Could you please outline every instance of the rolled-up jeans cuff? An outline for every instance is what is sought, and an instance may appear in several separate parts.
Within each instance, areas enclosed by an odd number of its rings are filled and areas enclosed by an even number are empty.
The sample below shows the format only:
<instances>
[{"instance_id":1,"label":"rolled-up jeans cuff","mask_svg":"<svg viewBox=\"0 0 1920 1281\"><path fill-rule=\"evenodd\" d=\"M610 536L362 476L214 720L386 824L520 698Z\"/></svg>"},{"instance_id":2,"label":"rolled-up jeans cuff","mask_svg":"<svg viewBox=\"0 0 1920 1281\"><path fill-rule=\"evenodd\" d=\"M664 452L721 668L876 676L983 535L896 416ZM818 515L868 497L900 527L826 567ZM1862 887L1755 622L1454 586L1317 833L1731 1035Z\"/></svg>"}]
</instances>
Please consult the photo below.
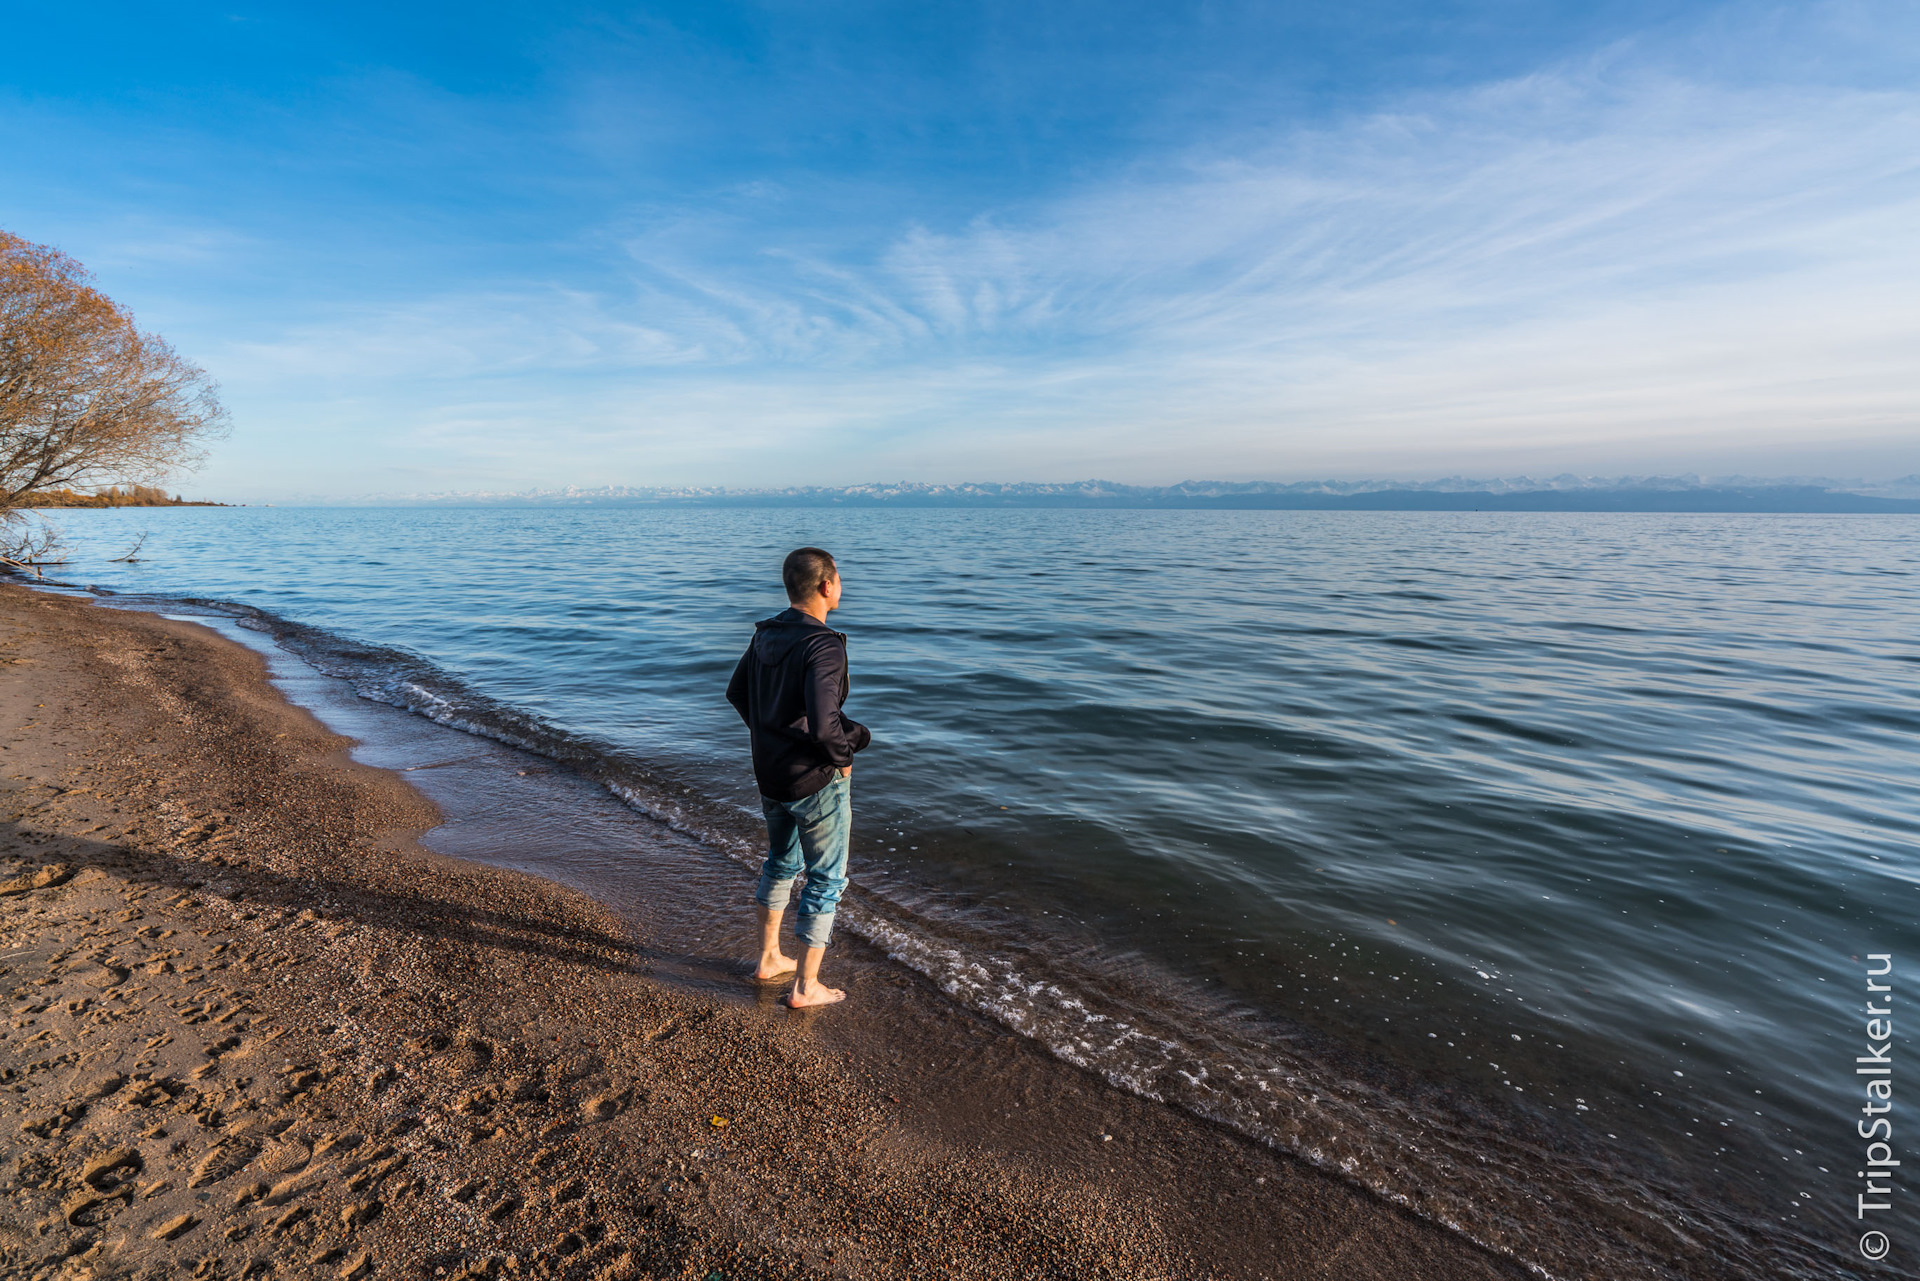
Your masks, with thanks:
<instances>
[{"instance_id":1,"label":"rolled-up jeans cuff","mask_svg":"<svg viewBox=\"0 0 1920 1281\"><path fill-rule=\"evenodd\" d=\"M791 877L781 880L774 880L763 874L758 883L755 894L755 901L769 910L776 911L785 909L790 901L796 877Z\"/></svg>"},{"instance_id":2,"label":"rolled-up jeans cuff","mask_svg":"<svg viewBox=\"0 0 1920 1281\"><path fill-rule=\"evenodd\" d=\"M826 947L830 939L835 917L834 910L818 914L797 914L795 924L796 934L802 943L809 947Z\"/></svg>"}]
</instances>

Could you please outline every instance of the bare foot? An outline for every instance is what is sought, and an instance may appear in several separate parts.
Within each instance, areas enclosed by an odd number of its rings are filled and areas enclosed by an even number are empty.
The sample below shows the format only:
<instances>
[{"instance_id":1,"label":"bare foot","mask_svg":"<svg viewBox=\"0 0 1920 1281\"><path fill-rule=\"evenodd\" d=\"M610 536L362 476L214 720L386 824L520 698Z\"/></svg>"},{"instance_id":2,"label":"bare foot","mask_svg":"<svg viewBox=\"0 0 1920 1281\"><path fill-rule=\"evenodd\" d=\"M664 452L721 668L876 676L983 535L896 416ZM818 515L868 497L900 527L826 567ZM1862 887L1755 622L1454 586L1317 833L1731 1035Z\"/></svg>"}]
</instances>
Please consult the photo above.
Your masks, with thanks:
<instances>
[{"instance_id":1,"label":"bare foot","mask_svg":"<svg viewBox=\"0 0 1920 1281\"><path fill-rule=\"evenodd\" d=\"M789 1007L797 1009L830 1004L843 1000L846 994L843 990L828 987L816 980L803 992L799 983L788 993L784 1000Z\"/></svg>"},{"instance_id":2,"label":"bare foot","mask_svg":"<svg viewBox=\"0 0 1920 1281\"><path fill-rule=\"evenodd\" d=\"M768 981L786 977L796 973L797 963L780 952L776 951L770 954L762 954L755 975L757 981Z\"/></svg>"}]
</instances>

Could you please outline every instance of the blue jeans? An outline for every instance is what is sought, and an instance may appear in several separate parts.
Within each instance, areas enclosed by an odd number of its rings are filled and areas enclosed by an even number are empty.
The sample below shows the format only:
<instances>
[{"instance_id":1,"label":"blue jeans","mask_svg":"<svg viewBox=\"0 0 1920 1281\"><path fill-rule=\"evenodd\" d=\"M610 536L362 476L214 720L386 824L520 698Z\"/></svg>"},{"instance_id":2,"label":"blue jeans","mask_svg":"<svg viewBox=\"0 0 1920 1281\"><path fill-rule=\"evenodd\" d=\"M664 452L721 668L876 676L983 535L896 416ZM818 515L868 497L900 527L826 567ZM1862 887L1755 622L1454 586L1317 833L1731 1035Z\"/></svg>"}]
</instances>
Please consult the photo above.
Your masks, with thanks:
<instances>
[{"instance_id":1,"label":"blue jeans","mask_svg":"<svg viewBox=\"0 0 1920 1281\"><path fill-rule=\"evenodd\" d=\"M788 907L795 879L805 869L805 883L798 900L796 932L806 947L825 947L829 940L838 902L846 886L851 826L850 778L836 772L826 787L797 801L785 802L762 797L770 844L755 894L756 902L772 911Z\"/></svg>"}]
</instances>

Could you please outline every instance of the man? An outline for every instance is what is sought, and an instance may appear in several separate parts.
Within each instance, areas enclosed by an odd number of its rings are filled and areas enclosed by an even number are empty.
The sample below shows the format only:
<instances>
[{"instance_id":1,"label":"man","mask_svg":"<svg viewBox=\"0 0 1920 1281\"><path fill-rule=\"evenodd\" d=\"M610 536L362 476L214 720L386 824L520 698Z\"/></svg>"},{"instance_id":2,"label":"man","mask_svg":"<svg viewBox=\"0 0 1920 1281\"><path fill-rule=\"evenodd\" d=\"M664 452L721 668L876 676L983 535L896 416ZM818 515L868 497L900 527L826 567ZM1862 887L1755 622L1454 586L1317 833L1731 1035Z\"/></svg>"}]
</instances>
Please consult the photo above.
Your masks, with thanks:
<instances>
[{"instance_id":1,"label":"man","mask_svg":"<svg viewBox=\"0 0 1920 1281\"><path fill-rule=\"evenodd\" d=\"M796 878L804 868L806 882L799 899L795 931L806 950L786 1002L793 1009L842 1001L845 992L824 986L817 977L846 882L851 821L850 784L852 757L871 742L868 730L841 713L850 686L844 635L826 627L825 616L840 605L842 586L832 555L818 548L802 547L787 555L781 572L790 608L756 624L756 634L732 675L726 697L749 727L754 771L768 828L769 849L755 893L761 929L761 953L755 977L765 982L796 973L796 964L780 950L780 924Z\"/></svg>"}]
</instances>

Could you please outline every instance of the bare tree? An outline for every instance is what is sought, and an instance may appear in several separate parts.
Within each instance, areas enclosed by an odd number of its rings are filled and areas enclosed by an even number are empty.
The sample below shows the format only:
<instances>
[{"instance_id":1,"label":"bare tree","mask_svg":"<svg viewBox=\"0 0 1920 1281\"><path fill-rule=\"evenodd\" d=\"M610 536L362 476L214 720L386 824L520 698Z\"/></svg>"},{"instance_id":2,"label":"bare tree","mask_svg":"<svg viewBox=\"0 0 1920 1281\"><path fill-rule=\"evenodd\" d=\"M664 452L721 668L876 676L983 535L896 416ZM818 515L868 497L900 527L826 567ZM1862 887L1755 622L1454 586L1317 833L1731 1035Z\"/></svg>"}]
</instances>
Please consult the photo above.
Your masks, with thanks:
<instances>
[{"instance_id":1,"label":"bare tree","mask_svg":"<svg viewBox=\"0 0 1920 1281\"><path fill-rule=\"evenodd\" d=\"M90 275L76 260L58 250L0 231L0 559L18 562L46 556L45 533L28 529L21 511L22 500L42 491L82 484L150 482L203 462L205 444L225 432L229 420L205 371L180 357L161 337L138 329L129 313L90 285Z\"/></svg>"}]
</instances>

